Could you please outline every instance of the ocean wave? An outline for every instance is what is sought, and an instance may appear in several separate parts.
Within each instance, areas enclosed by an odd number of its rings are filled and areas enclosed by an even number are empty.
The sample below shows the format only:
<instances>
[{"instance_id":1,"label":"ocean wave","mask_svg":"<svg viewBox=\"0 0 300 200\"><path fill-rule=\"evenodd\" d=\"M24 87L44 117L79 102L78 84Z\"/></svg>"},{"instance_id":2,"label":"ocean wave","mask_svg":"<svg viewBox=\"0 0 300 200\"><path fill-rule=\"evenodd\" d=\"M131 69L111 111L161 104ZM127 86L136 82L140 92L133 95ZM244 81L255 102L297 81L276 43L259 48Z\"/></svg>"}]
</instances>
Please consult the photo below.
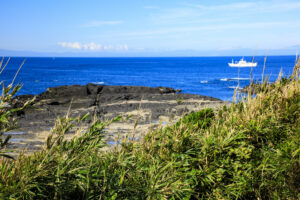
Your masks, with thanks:
<instances>
[{"instance_id":1,"label":"ocean wave","mask_svg":"<svg viewBox=\"0 0 300 200\"><path fill-rule=\"evenodd\" d=\"M250 80L250 78L221 78L220 81L225 81L238 80Z\"/></svg>"},{"instance_id":2,"label":"ocean wave","mask_svg":"<svg viewBox=\"0 0 300 200\"><path fill-rule=\"evenodd\" d=\"M238 87L236 86L230 86L226 88L235 89Z\"/></svg>"},{"instance_id":3,"label":"ocean wave","mask_svg":"<svg viewBox=\"0 0 300 200\"><path fill-rule=\"evenodd\" d=\"M105 84L105 82L91 82L94 84L101 85Z\"/></svg>"},{"instance_id":4,"label":"ocean wave","mask_svg":"<svg viewBox=\"0 0 300 200\"><path fill-rule=\"evenodd\" d=\"M208 81L204 80L206 81L200 81L200 83L208 83Z\"/></svg>"},{"instance_id":5,"label":"ocean wave","mask_svg":"<svg viewBox=\"0 0 300 200\"><path fill-rule=\"evenodd\" d=\"M230 81L232 79L226 78L221 78L220 81Z\"/></svg>"},{"instance_id":6,"label":"ocean wave","mask_svg":"<svg viewBox=\"0 0 300 200\"><path fill-rule=\"evenodd\" d=\"M235 89L239 86L229 86L226 88ZM240 90L244 88L242 87L237 88L240 89Z\"/></svg>"},{"instance_id":7,"label":"ocean wave","mask_svg":"<svg viewBox=\"0 0 300 200\"><path fill-rule=\"evenodd\" d=\"M250 78L230 78L233 80L250 80Z\"/></svg>"}]
</instances>

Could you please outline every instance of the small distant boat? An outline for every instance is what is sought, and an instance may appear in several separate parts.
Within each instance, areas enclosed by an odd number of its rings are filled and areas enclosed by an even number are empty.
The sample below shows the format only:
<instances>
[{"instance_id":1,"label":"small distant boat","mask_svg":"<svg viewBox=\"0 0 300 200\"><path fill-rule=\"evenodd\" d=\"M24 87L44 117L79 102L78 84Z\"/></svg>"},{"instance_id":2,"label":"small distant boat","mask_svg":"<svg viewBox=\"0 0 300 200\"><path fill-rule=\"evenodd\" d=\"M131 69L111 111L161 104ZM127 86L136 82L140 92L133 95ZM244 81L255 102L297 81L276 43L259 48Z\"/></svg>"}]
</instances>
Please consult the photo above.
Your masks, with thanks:
<instances>
[{"instance_id":1,"label":"small distant boat","mask_svg":"<svg viewBox=\"0 0 300 200\"><path fill-rule=\"evenodd\" d=\"M242 58L239 62L235 61L235 63L232 59L232 63L228 63L229 66L232 67L255 67L257 66L257 62L253 63L255 62L248 62L246 61Z\"/></svg>"}]
</instances>

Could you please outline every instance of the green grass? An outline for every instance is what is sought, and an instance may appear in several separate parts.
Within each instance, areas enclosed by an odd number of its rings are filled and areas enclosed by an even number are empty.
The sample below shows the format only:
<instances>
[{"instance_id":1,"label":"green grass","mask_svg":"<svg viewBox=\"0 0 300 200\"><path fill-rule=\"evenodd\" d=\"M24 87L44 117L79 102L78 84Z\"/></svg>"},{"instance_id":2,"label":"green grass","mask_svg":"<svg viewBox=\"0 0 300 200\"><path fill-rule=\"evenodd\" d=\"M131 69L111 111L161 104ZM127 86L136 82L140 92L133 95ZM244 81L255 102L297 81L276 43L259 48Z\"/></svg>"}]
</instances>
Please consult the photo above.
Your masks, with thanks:
<instances>
[{"instance_id":1,"label":"green grass","mask_svg":"<svg viewBox=\"0 0 300 200\"><path fill-rule=\"evenodd\" d=\"M299 62L293 74L286 81L279 80L271 85L263 84L255 97L248 96L233 104L215 111L207 109L192 113L184 117L175 124L149 133L139 142L124 142L121 147L110 151L100 151L105 144L102 139L104 134L103 129L109 122L100 122L96 120L83 134L78 134L71 140L65 140L64 135L75 125L88 116L73 118L65 117L58 120L43 149L31 155L21 154L16 160L1 158L0 163L0 199L300 199L300 95Z\"/></svg>"},{"instance_id":2,"label":"green grass","mask_svg":"<svg viewBox=\"0 0 300 200\"><path fill-rule=\"evenodd\" d=\"M15 81L17 75L25 61L26 60L24 60L17 72L11 83L6 86L4 82L2 81L1 80L0 84L2 87L2 93L0 96L0 157L4 157L12 159L12 157L8 154L6 148L11 137L8 134L5 138L4 133L15 128L17 123L16 119L11 115L16 112L24 109L28 106L29 106L31 102L30 101L25 103L24 105L19 108L11 108L10 103L12 99L21 88L22 86L19 84L14 85L14 81ZM2 58L0 62L0 76L4 70L11 59L7 59L4 65L4 58Z\"/></svg>"}]
</instances>

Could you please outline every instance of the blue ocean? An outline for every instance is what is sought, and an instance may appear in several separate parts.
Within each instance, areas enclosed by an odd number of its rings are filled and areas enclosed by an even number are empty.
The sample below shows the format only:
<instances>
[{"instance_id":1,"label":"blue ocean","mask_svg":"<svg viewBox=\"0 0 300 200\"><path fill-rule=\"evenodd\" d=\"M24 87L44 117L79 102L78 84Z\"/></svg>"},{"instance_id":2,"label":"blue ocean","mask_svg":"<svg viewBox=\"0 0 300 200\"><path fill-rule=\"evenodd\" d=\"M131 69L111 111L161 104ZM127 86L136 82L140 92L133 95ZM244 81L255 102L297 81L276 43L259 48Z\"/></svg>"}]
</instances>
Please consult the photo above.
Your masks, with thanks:
<instances>
[{"instance_id":1,"label":"blue ocean","mask_svg":"<svg viewBox=\"0 0 300 200\"><path fill-rule=\"evenodd\" d=\"M12 57L6 68L0 76L2 81L9 84L24 59L26 60L17 77L16 81L24 85L18 94L38 94L44 91L49 87L78 84L83 85L90 83L109 85L123 85L159 87L157 86L171 87L177 89L181 89L183 93L187 93L198 94L215 97L224 100L232 100L234 90L239 83L240 88L247 86L250 82L250 78L251 68L232 68L227 65L233 60L238 61L243 57L188 57L132 58L54 58L50 57L44 58L29 57L31 58ZM267 56L264 75L268 76L270 83L276 80L281 70L284 76L291 74L295 63L295 56ZM265 57L255 57L253 61L258 62L258 66L252 69L252 78L256 81L261 81L264 67L264 61ZM252 56L243 58L248 61L252 61Z\"/></svg>"}]
</instances>

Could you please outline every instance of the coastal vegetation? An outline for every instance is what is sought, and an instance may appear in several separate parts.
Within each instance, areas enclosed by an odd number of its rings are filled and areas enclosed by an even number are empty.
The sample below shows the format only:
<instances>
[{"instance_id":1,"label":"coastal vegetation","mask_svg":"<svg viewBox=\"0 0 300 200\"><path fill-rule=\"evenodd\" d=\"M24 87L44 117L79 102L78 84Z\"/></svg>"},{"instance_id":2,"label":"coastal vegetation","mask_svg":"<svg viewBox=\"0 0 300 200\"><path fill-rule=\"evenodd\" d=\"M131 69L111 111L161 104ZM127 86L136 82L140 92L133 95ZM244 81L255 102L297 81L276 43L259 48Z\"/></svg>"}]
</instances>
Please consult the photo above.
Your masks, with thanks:
<instances>
[{"instance_id":1,"label":"coastal vegetation","mask_svg":"<svg viewBox=\"0 0 300 200\"><path fill-rule=\"evenodd\" d=\"M86 115L75 118L67 116L58 119L43 148L30 155L22 153L14 160L8 157L0 157L0 199L300 199L300 85L299 74L300 62L298 62L293 73L290 77L283 79L279 78L274 84L260 84L255 96L250 95L253 89L249 88L249 94L230 106L225 106L217 110L205 109L185 116L175 124L149 132L142 141L123 140L121 144L107 151L101 149L107 145L103 140L105 126L112 122L120 119L120 116L109 122L101 122L95 118L89 128L85 130L79 130L72 139L66 141L65 136L76 125L90 116ZM1 102L1 136L12 126L10 118L12 110L4 106L8 91L4 86ZM1 141L1 154L6 155L3 151L10 139L5 139Z\"/></svg>"},{"instance_id":2,"label":"coastal vegetation","mask_svg":"<svg viewBox=\"0 0 300 200\"><path fill-rule=\"evenodd\" d=\"M14 82L18 73L25 61L25 59L23 62L16 73L16 74L11 83L6 86L4 82L2 80L0 83L2 86L2 93L0 96L0 157L3 156L3 157L12 158L11 156L7 154L5 148L8 144L9 141L11 137L10 135L4 137L4 133L15 128L17 123L16 119L11 115L16 112L24 109L28 106L30 105L31 101L29 101L25 103L21 106L17 108L11 108L10 103L12 99L21 88L21 85L19 84L14 85ZM4 70L9 62L10 60L9 58L4 64L4 57L0 62L0 76Z\"/></svg>"}]
</instances>

